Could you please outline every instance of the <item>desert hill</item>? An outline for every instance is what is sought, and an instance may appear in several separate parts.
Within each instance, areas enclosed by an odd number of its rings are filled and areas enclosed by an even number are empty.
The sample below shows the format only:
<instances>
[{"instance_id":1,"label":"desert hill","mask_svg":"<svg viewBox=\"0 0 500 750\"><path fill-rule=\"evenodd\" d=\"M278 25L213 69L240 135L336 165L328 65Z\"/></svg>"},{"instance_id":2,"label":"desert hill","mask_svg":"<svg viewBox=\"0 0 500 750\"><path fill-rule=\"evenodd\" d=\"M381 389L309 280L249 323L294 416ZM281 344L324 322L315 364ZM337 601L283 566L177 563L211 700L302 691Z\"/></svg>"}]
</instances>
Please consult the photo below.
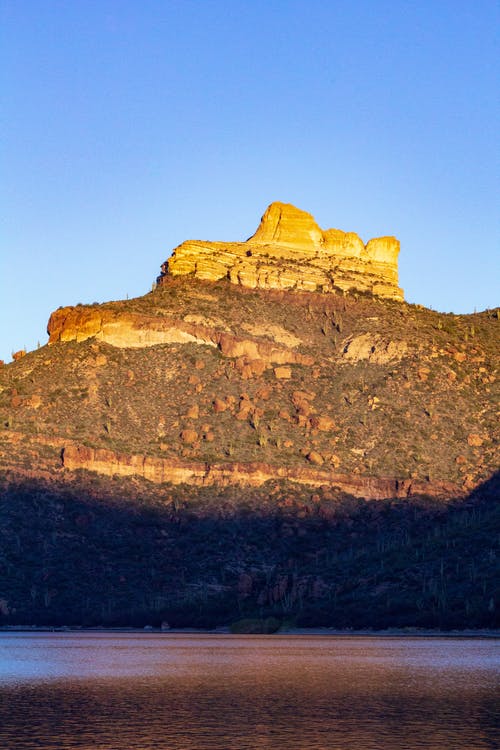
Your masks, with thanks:
<instances>
[{"instance_id":1,"label":"desert hill","mask_svg":"<svg viewBox=\"0 0 500 750\"><path fill-rule=\"evenodd\" d=\"M285 204L271 204L252 238L240 243L187 241L173 252L152 292L136 299L58 309L48 323L49 344L0 369L0 445L4 487L3 534L8 541L0 557L5 584L0 597L6 622L22 617L40 621L59 620L65 610L76 621L123 622L138 612L180 621L225 623L240 614L296 617L306 606L308 622L349 624L349 610L360 627L359 603L349 587L338 612L339 576L364 580L364 598L380 605L379 624L443 624L463 592L459 555L474 555L476 572L454 623L491 624L496 616L492 568L498 537L485 540L489 523L497 523L498 411L499 309L470 315L443 314L403 302L397 274L398 241L382 237L364 245L356 234L320 229L310 215ZM109 542L119 512L119 538L131 543L124 519L149 518L155 530L146 532L154 562L141 545L142 560ZM72 594L79 563L71 551L90 545L94 561L85 575L85 606ZM393 563L393 584L377 567L396 549L402 558ZM435 514L440 518L439 551L427 537ZM110 573L109 593L92 589L92 579ZM451 581L447 594L434 568L440 560ZM395 588L406 600L405 618L387 591ZM369 563L353 572L358 540ZM474 530L467 538L459 521L465 511ZM45 549L38 564L27 549ZM182 580L171 569L173 558L184 571ZM144 596L132 565L142 569ZM324 549L322 561L311 562L314 549ZM474 587L480 569L483 582L480 597ZM414 586L424 586L416 611ZM101 538L95 524L98 517L107 534ZM191 608L187 592L197 591ZM332 543L343 552L328 552Z\"/></svg>"}]
</instances>

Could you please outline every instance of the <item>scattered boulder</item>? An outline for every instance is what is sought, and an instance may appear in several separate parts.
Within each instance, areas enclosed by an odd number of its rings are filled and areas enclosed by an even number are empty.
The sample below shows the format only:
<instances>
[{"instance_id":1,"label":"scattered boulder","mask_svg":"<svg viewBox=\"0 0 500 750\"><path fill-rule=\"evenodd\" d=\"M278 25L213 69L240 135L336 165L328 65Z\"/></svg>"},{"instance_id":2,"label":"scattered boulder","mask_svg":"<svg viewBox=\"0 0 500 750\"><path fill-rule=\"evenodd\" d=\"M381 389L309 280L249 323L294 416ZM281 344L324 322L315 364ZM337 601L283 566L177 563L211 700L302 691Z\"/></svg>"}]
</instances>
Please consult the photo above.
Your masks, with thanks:
<instances>
[{"instance_id":1,"label":"scattered boulder","mask_svg":"<svg viewBox=\"0 0 500 750\"><path fill-rule=\"evenodd\" d=\"M310 420L310 424L312 429L316 429L322 431L332 431L335 427L335 423L333 419L324 415L319 416L313 416Z\"/></svg>"},{"instance_id":2,"label":"scattered boulder","mask_svg":"<svg viewBox=\"0 0 500 750\"><path fill-rule=\"evenodd\" d=\"M470 433L467 438L468 445L472 447L479 447L483 445L483 439L479 434L475 433Z\"/></svg>"},{"instance_id":3,"label":"scattered boulder","mask_svg":"<svg viewBox=\"0 0 500 750\"><path fill-rule=\"evenodd\" d=\"M197 442L198 438L198 433L194 430L188 428L181 431L180 435L181 441L188 445L192 445Z\"/></svg>"},{"instance_id":4,"label":"scattered boulder","mask_svg":"<svg viewBox=\"0 0 500 750\"><path fill-rule=\"evenodd\" d=\"M199 408L198 404L193 404L188 410L186 414L186 418L193 419L198 419L199 417Z\"/></svg>"},{"instance_id":5,"label":"scattered boulder","mask_svg":"<svg viewBox=\"0 0 500 750\"><path fill-rule=\"evenodd\" d=\"M320 453L314 450L312 450L307 454L306 459L311 463L315 465L320 465L324 464L325 459L324 458Z\"/></svg>"},{"instance_id":6,"label":"scattered boulder","mask_svg":"<svg viewBox=\"0 0 500 750\"><path fill-rule=\"evenodd\" d=\"M266 369L266 363L261 359L249 359L245 357L240 357L235 360L235 368L244 380L253 378L254 377L260 377Z\"/></svg>"},{"instance_id":7,"label":"scattered boulder","mask_svg":"<svg viewBox=\"0 0 500 750\"><path fill-rule=\"evenodd\" d=\"M218 397L216 397L213 402L213 406L215 414L216 413L220 413L224 412L228 408L228 404L225 401Z\"/></svg>"},{"instance_id":8,"label":"scattered boulder","mask_svg":"<svg viewBox=\"0 0 500 750\"><path fill-rule=\"evenodd\" d=\"M279 366L274 368L274 374L277 380L281 380L279 379L286 380L291 379L292 371L290 367L284 366Z\"/></svg>"}]
</instances>

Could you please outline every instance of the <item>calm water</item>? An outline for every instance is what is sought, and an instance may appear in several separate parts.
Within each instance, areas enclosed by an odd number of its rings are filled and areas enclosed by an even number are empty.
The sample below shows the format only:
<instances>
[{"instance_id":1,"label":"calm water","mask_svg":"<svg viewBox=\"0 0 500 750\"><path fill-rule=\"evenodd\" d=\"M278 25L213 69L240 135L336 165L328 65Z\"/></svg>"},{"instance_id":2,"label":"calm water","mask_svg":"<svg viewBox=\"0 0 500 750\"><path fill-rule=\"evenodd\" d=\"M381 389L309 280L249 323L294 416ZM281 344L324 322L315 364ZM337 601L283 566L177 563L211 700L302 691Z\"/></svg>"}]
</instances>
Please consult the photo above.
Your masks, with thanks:
<instances>
[{"instance_id":1,"label":"calm water","mask_svg":"<svg viewBox=\"0 0 500 750\"><path fill-rule=\"evenodd\" d=\"M0 634L0 748L11 750L51 749L108 750L244 750L249 748L289 750L442 750L475 750L500 747L498 724L500 663L500 641L475 639L349 638L313 636L252 636L165 634L8 634Z\"/></svg>"}]
</instances>

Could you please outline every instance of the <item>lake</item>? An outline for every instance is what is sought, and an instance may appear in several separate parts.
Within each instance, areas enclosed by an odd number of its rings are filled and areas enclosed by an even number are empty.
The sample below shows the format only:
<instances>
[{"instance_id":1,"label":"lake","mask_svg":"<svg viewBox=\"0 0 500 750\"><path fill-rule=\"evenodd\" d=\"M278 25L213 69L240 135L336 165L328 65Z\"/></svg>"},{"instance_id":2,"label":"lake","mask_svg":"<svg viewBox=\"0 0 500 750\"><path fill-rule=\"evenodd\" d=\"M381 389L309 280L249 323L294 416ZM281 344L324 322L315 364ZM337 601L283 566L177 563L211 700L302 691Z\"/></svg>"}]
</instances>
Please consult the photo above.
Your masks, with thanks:
<instances>
[{"instance_id":1,"label":"lake","mask_svg":"<svg viewBox=\"0 0 500 750\"><path fill-rule=\"evenodd\" d=\"M500 640L483 638L437 638L294 635L251 636L162 633L12 633L0 633L0 747L10 750L76 750L268 750L443 750L489 750L500 747L499 723Z\"/></svg>"}]
</instances>

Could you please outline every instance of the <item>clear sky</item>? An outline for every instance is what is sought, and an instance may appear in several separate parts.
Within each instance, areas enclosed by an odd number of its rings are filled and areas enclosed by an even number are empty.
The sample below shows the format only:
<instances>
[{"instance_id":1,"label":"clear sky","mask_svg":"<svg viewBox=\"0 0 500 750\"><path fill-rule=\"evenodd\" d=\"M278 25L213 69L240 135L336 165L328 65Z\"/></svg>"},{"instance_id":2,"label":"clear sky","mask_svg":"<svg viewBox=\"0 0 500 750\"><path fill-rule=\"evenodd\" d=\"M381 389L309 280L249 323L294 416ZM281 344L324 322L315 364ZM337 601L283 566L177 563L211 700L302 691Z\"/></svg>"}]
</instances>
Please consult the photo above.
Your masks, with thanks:
<instances>
[{"instance_id":1,"label":"clear sky","mask_svg":"<svg viewBox=\"0 0 500 750\"><path fill-rule=\"evenodd\" d=\"M469 312L499 305L499 207L498 3L494 0L44 0L1 0L2 131L1 327L0 357L10 361L11 351L46 343L46 320L57 306L136 296L148 292L161 264L184 239L244 240L254 231L266 206L274 200L292 203L314 215L321 226L358 232L363 239L391 233L401 240L400 281L407 299L444 311Z\"/></svg>"}]
</instances>

